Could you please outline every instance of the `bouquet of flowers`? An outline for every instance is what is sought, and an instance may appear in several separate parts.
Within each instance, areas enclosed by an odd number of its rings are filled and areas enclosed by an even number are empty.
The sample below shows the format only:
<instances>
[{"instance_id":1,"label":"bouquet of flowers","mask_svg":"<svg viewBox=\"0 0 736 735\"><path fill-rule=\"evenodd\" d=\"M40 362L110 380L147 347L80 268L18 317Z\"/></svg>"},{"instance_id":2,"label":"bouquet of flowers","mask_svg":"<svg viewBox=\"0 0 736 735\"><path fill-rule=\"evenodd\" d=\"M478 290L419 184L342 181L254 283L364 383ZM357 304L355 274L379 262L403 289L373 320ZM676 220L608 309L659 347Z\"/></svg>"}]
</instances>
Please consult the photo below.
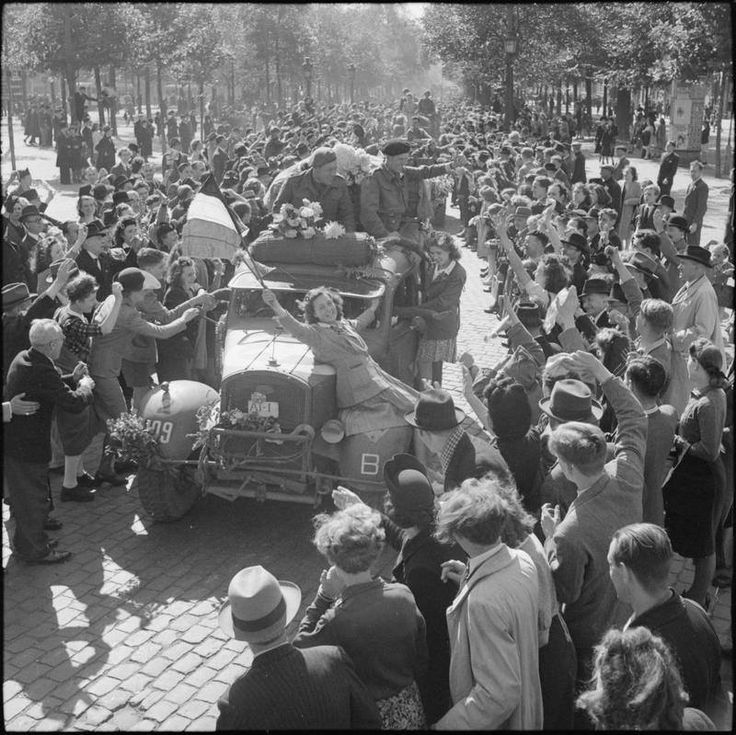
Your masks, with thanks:
<instances>
[{"instance_id":1,"label":"bouquet of flowers","mask_svg":"<svg viewBox=\"0 0 736 735\"><path fill-rule=\"evenodd\" d=\"M322 219L323 213L320 203L313 203L304 198L302 207L297 207L289 203L283 204L279 212L273 215L273 222L269 226L273 233L278 233L288 239L302 238L309 239L313 238L317 232L317 223Z\"/></svg>"},{"instance_id":2,"label":"bouquet of flowers","mask_svg":"<svg viewBox=\"0 0 736 735\"><path fill-rule=\"evenodd\" d=\"M347 233L345 229L339 222L330 221L321 229L325 239L336 239L341 237Z\"/></svg>"},{"instance_id":3,"label":"bouquet of flowers","mask_svg":"<svg viewBox=\"0 0 736 735\"><path fill-rule=\"evenodd\" d=\"M274 434L282 434L280 425L275 417L262 415L259 411L260 402L254 400L250 410L246 411L236 408L226 411L221 411L219 402L201 406L197 412L198 432L192 436L195 440L193 448L196 449L210 444L211 434L212 429L221 428L236 429ZM261 394L254 394L255 398Z\"/></svg>"},{"instance_id":4,"label":"bouquet of flowers","mask_svg":"<svg viewBox=\"0 0 736 735\"><path fill-rule=\"evenodd\" d=\"M121 414L118 418L107 420L107 426L110 440L106 452L113 455L116 459L123 462L134 461L140 466L148 467L154 465L161 455L158 433L148 420L140 416L134 409L133 411Z\"/></svg>"},{"instance_id":5,"label":"bouquet of flowers","mask_svg":"<svg viewBox=\"0 0 736 735\"><path fill-rule=\"evenodd\" d=\"M346 179L348 185L359 185L365 177L381 165L381 158L368 154L364 149L356 148L344 143L337 143L333 149L337 157L337 171L342 177Z\"/></svg>"}]
</instances>

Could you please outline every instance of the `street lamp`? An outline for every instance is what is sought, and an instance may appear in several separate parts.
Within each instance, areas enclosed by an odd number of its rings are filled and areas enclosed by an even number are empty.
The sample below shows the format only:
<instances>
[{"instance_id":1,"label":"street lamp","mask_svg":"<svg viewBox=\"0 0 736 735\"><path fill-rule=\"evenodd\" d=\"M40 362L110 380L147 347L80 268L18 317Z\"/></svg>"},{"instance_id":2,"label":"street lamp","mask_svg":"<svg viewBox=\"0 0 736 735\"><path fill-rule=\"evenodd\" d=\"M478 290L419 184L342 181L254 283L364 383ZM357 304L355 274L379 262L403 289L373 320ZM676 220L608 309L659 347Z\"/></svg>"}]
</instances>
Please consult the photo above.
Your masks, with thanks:
<instances>
[{"instance_id":1,"label":"street lamp","mask_svg":"<svg viewBox=\"0 0 736 735\"><path fill-rule=\"evenodd\" d=\"M356 68L354 63L350 63L347 68L349 73L350 81L350 101L352 105L354 102L354 89L356 72Z\"/></svg>"},{"instance_id":2,"label":"street lamp","mask_svg":"<svg viewBox=\"0 0 736 735\"><path fill-rule=\"evenodd\" d=\"M311 98L311 85L312 81L313 65L309 56L304 58L302 66L304 72L306 84L306 94L307 98Z\"/></svg>"},{"instance_id":3,"label":"street lamp","mask_svg":"<svg viewBox=\"0 0 736 735\"><path fill-rule=\"evenodd\" d=\"M517 52L518 43L516 38L510 35L504 42L504 47L506 55L505 105L504 126L505 132L510 132L513 120L514 93L513 86L513 58ZM509 25L509 32L513 33L512 27Z\"/></svg>"}]
</instances>

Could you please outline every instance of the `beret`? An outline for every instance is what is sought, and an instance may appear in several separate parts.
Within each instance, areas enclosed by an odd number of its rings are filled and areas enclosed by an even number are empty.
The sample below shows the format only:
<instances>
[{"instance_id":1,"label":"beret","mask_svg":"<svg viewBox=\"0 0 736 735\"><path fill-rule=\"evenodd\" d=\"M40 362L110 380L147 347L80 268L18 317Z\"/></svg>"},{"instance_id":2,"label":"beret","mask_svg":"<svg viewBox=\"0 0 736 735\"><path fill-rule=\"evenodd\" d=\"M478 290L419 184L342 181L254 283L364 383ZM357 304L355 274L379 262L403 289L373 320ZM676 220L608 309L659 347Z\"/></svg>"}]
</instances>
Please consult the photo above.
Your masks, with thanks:
<instances>
[{"instance_id":1,"label":"beret","mask_svg":"<svg viewBox=\"0 0 736 735\"><path fill-rule=\"evenodd\" d=\"M404 140L398 139L394 139L389 141L383 146L382 151L386 156L393 156L405 154L411 152L411 146Z\"/></svg>"},{"instance_id":2,"label":"beret","mask_svg":"<svg viewBox=\"0 0 736 735\"><path fill-rule=\"evenodd\" d=\"M313 152L311 160L311 165L316 168L317 168L337 160L337 155L333 149L326 147L319 147Z\"/></svg>"}]
</instances>

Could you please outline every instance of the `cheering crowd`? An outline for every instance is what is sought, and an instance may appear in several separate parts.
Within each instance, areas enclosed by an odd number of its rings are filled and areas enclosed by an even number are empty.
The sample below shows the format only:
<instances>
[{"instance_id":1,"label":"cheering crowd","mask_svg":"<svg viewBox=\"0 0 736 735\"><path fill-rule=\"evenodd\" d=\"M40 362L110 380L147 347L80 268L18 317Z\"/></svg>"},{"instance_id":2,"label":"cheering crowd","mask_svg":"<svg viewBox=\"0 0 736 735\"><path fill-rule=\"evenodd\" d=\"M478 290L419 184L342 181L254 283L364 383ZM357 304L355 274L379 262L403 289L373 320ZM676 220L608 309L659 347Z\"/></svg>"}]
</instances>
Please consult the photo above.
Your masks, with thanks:
<instances>
[{"instance_id":1,"label":"cheering crowd","mask_svg":"<svg viewBox=\"0 0 736 735\"><path fill-rule=\"evenodd\" d=\"M181 235L191 203L204 182L214 181L245 234L243 248L258 238L285 204L319 203L327 220L422 253L421 303L394 311L421 332L412 387L376 371L366 373L381 395L421 433L441 472L439 492L427 462L402 453L385 465L386 512L371 509L346 487L333 491L337 512L317 517L314 544L330 565L291 642L285 628L299 610L300 591L258 567L245 568L232 580L219 624L228 634L251 645L255 663L220 702L220 729L360 727L464 729L710 729L729 725L720 677L721 647L710 620L711 588L731 585L733 458L733 241L729 218L723 240L700 244L709 195L698 160L691 163L684 202L671 197L674 177L684 177L671 141L664 146L657 181L643 181L607 125L602 126L599 176L589 178L573 118L552 121L528 107L508 134L494 112L464 102L442 105L406 90L398 104L322 105L310 100L245 122L211 120L198 139L194 120L170 114L160 172L151 161L152 126L142 117L135 122L136 143L116 149L109 130L86 145L84 98L79 97L82 146L67 156L63 120L57 138L61 184L79 182L78 219L60 222L45 214L52 191L40 190L29 170L19 171L3 190L4 497L14 517L13 552L30 564L63 562L70 557L47 533L62 528L53 511L48 472L63 473L61 502L89 502L102 483L120 484L130 470L104 452L96 475L85 470L81 456L107 424L140 401L154 383L189 377L217 387L215 324L226 308L226 284L240 261L182 255ZM509 353L498 365L478 365L470 353L462 355L465 394L490 450L484 454L468 437L468 419L441 387L443 362L455 362L466 274L461 259L481 258L482 276ZM318 351L343 340L359 346L362 323L343 321L340 300L323 288L305 297L305 325L287 314L268 290L262 297L289 331ZM430 226L445 193L460 210L463 230L457 238ZM667 586L674 553L692 560L695 578L687 591ZM375 162L363 176L342 168L339 146L348 146ZM386 543L400 554L390 583L371 573Z\"/></svg>"}]
</instances>

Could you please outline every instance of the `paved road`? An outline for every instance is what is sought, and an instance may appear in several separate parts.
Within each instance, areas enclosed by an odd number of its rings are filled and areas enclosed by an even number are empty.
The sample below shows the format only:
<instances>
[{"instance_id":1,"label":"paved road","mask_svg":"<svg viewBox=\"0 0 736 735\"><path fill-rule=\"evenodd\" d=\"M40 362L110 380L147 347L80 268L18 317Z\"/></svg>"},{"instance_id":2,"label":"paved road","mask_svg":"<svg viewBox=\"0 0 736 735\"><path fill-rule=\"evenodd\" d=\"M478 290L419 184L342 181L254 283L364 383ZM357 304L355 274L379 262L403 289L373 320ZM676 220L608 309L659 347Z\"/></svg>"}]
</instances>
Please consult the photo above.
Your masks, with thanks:
<instances>
[{"instance_id":1,"label":"paved road","mask_svg":"<svg viewBox=\"0 0 736 735\"><path fill-rule=\"evenodd\" d=\"M100 490L98 500L89 504L57 504L56 514L64 523L59 545L75 552L70 561L56 567L28 567L14 560L8 545L8 508L3 505L4 635L4 671L3 692L5 723L7 730L214 730L217 700L231 682L251 664L251 656L242 643L226 640L217 627L216 614L232 575L244 566L260 562L280 578L296 581L304 592L303 608L315 592L323 561L311 544L311 510L305 506L240 500L231 503L211 495L203 498L186 518L172 525L151 525L140 510L134 490L123 487ZM497 322L482 311L486 298L481 289L478 258L464 250L463 263L470 275L463 299L463 327L458 339L459 351L470 350L480 365L491 365L505 353L498 340L481 341ZM30 164L33 175L54 180L52 152L19 146L19 168ZM718 599L713 620L724 642L730 642L730 593L727 589ZM76 187L66 188L48 210L55 216L73 216ZM725 216L713 216L722 205L716 191L703 239L722 231ZM681 590L690 585L693 573L690 564L678 559L673 572L673 585ZM446 385L457 394L460 387L460 371L452 365L446 371ZM687 175L680 174L675 195L680 204ZM457 232L457 212L450 212L448 229ZM61 480L57 475L51 485L58 500ZM730 663L725 661L724 672L731 690ZM383 573L390 571L390 559L384 559ZM642 176L652 163L642 162ZM8 175L3 155L3 180Z\"/></svg>"}]
</instances>

